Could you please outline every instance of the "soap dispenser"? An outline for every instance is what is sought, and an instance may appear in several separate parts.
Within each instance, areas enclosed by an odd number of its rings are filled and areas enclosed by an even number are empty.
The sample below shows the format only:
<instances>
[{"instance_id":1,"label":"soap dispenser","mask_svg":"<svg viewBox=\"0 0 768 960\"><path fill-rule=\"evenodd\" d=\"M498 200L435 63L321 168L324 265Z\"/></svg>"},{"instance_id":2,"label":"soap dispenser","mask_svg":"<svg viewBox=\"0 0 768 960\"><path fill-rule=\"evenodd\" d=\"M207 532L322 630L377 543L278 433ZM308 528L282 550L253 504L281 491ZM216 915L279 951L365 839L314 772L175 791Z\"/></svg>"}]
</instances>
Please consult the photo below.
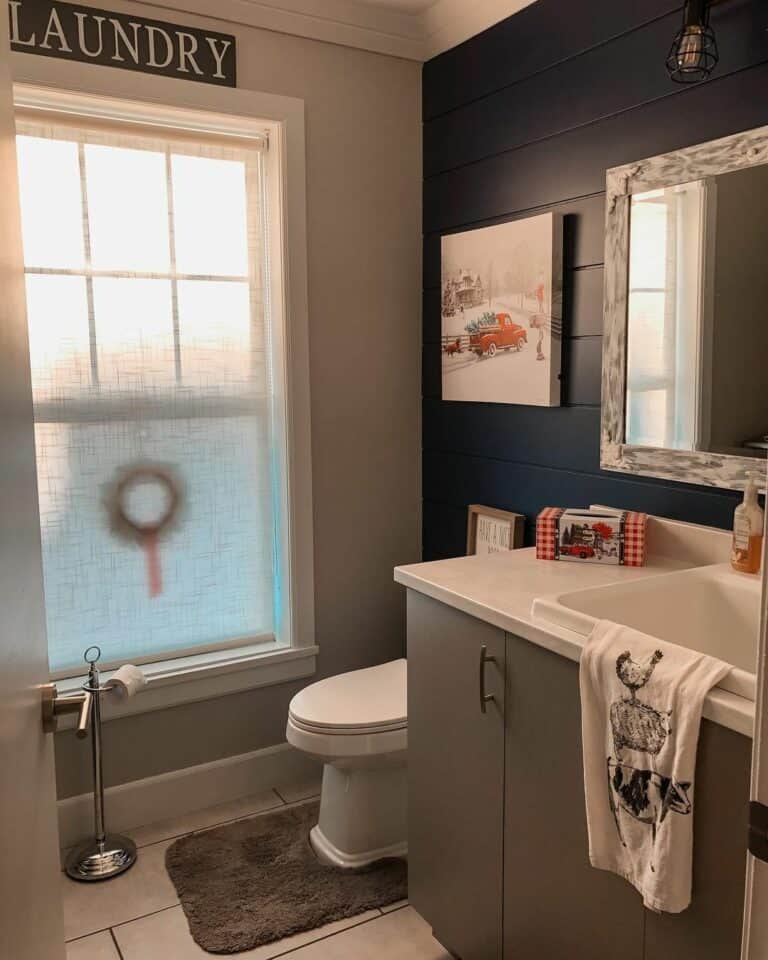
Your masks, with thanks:
<instances>
[{"instance_id":1,"label":"soap dispenser","mask_svg":"<svg viewBox=\"0 0 768 960\"><path fill-rule=\"evenodd\" d=\"M758 502L758 491L755 479L758 475L752 472L748 472L743 502L736 508L734 516L733 539L731 562L733 569L740 572L754 574L759 572L761 564L764 523L764 513Z\"/></svg>"}]
</instances>

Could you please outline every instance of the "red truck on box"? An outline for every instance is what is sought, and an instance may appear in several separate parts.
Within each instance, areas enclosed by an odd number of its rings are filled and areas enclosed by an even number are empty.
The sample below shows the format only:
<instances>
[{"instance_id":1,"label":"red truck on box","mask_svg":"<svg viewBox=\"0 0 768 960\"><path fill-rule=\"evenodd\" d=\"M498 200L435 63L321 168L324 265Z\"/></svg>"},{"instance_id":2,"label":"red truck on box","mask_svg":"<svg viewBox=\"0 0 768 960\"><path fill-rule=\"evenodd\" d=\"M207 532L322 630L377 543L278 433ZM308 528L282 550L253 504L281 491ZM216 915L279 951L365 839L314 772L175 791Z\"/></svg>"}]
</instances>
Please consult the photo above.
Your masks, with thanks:
<instances>
[{"instance_id":1,"label":"red truck on box","mask_svg":"<svg viewBox=\"0 0 768 960\"><path fill-rule=\"evenodd\" d=\"M560 555L566 555L579 557L581 559L585 559L594 558L596 551L592 546L585 544L575 544L565 545L561 544L559 548Z\"/></svg>"},{"instance_id":2,"label":"red truck on box","mask_svg":"<svg viewBox=\"0 0 768 960\"><path fill-rule=\"evenodd\" d=\"M511 316L506 313L495 314L497 323L493 325L484 326L476 332L471 333L469 341L469 348L479 356L487 355L492 358L499 349L509 350L513 348L520 351L527 340L527 332L522 326L512 321Z\"/></svg>"}]
</instances>

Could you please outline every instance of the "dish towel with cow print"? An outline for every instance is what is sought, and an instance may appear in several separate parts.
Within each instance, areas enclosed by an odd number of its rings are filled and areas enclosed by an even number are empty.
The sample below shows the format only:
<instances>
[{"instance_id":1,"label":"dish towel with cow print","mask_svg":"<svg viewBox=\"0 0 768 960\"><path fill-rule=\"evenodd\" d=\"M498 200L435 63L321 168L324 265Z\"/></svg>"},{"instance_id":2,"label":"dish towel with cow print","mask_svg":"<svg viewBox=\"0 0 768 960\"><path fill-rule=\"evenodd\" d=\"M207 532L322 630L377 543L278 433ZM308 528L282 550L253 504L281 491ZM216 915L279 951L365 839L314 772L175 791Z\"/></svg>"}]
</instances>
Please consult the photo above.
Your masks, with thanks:
<instances>
[{"instance_id":1,"label":"dish towel with cow print","mask_svg":"<svg viewBox=\"0 0 768 960\"><path fill-rule=\"evenodd\" d=\"M594 867L617 873L635 886L647 907L658 912L680 913L691 901L695 759L703 704L708 691L731 669L726 663L608 621L597 623L583 650L580 669L584 774L590 861Z\"/></svg>"}]
</instances>

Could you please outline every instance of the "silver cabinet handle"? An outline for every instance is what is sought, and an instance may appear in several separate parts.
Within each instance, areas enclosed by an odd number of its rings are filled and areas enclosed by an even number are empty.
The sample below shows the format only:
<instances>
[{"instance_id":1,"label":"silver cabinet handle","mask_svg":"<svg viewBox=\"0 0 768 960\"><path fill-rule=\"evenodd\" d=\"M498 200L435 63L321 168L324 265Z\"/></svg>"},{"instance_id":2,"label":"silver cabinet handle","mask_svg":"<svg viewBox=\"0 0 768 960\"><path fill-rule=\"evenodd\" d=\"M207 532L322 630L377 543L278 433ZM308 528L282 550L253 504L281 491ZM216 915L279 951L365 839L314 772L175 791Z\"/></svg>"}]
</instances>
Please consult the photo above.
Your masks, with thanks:
<instances>
[{"instance_id":1,"label":"silver cabinet handle","mask_svg":"<svg viewBox=\"0 0 768 960\"><path fill-rule=\"evenodd\" d=\"M480 650L479 673L479 686L480 710L484 715L487 711L487 704L495 700L494 695L486 693L485 678L486 676L485 667L487 663L496 663L496 658L487 654L487 645L483 644Z\"/></svg>"}]
</instances>

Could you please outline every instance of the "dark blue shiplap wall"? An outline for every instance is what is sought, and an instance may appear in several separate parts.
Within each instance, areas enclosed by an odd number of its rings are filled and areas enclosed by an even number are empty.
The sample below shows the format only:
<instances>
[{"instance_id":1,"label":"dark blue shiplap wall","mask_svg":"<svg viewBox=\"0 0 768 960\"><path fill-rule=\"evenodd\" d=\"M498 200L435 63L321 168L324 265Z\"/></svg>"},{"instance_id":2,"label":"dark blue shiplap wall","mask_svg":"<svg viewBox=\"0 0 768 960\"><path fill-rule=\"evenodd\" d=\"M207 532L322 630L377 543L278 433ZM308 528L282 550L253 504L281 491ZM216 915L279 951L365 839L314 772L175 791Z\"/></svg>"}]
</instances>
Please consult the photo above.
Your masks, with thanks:
<instances>
[{"instance_id":1,"label":"dark blue shiplap wall","mask_svg":"<svg viewBox=\"0 0 768 960\"><path fill-rule=\"evenodd\" d=\"M604 176L610 167L768 123L768 1L732 0L713 9L712 21L720 45L721 61L711 81L693 87L679 88L668 79L663 62L681 19L680 4L666 0L570 0L541 0L473 39L425 64L423 76L424 116L424 290L423 441L424 558L433 559L465 553L466 506L474 501L526 513L528 542L532 542L532 520L543 506L599 502L729 528L737 496L730 491L630 477L599 470L599 439L603 258ZM440 235L550 210L564 213L565 243L564 351L561 407L552 409L510 405L442 402L440 376Z\"/></svg>"}]
</instances>

